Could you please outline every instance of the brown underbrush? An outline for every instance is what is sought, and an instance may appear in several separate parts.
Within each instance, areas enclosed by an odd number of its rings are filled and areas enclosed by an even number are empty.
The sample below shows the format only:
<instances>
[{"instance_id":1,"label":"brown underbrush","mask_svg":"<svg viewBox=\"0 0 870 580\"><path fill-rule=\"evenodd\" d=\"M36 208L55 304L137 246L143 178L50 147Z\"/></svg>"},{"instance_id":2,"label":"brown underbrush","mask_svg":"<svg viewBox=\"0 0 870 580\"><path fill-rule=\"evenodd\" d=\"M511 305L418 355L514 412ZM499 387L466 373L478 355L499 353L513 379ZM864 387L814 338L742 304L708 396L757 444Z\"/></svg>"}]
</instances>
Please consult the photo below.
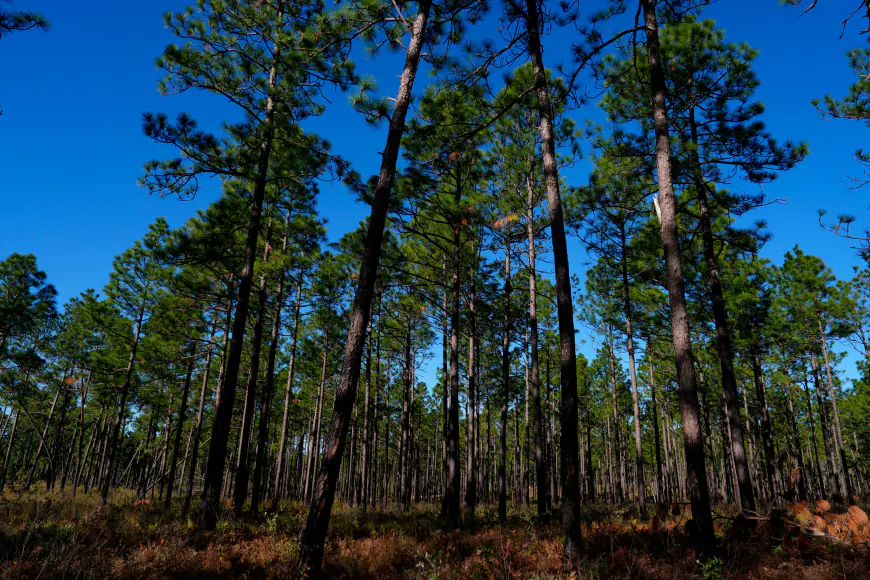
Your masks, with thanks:
<instances>
[{"instance_id":1,"label":"brown underbrush","mask_svg":"<svg viewBox=\"0 0 870 580\"><path fill-rule=\"evenodd\" d=\"M419 505L407 513L392 507L371 514L346 506L336 506L326 549L324 574L329 578L404 579L615 578L650 579L785 579L870 578L870 546L819 532L801 507L762 516L750 522L738 519L724 507L718 514L717 533L721 541L719 556L700 563L692 545L691 522L677 507L659 511L655 517L645 518L630 507L588 506L583 513L583 561L579 570L568 575L562 567L562 538L558 520L543 525L534 518L534 507L512 506L507 526L499 526L491 508L478 509L473 528L462 531L445 530L435 505ZM101 507L94 495L8 494L0 498L0 575L1 579L264 578L291 578L298 551L297 539L305 513L299 504L284 504L279 512L257 520L224 521L215 532L201 532L193 521L179 522L178 505L169 510L148 501L137 502L130 492L116 491L109 506Z\"/></svg>"}]
</instances>

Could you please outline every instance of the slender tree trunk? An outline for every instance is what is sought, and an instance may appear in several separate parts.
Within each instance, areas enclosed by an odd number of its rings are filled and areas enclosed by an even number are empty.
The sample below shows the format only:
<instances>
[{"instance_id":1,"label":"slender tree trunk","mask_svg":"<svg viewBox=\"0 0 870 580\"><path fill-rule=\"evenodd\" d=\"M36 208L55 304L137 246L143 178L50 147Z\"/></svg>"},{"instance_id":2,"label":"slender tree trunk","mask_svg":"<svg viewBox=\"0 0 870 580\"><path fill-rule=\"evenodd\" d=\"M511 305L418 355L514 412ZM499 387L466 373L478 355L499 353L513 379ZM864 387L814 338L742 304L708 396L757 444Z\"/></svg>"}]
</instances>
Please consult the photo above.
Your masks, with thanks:
<instances>
[{"instance_id":1,"label":"slender tree trunk","mask_svg":"<svg viewBox=\"0 0 870 580\"><path fill-rule=\"evenodd\" d=\"M61 399L60 416L59 420L55 428L51 453L52 457L59 458L64 457L63 450L64 444L63 437L66 424L66 417L69 404L69 388L63 387L63 398ZM46 487L46 491L54 489L55 481L58 475L57 471L58 466L63 471L61 476L62 480L60 491L63 492L64 483L66 479L66 471L63 461L56 467L52 464ZM70 381L75 380L70 377Z\"/></svg>"},{"instance_id":2,"label":"slender tree trunk","mask_svg":"<svg viewBox=\"0 0 870 580\"><path fill-rule=\"evenodd\" d=\"M5 486L7 472L9 466L16 434L18 421L20 413L16 412L13 420L5 456L2 469L0 473L0 494L2 494Z\"/></svg>"},{"instance_id":3,"label":"slender tree trunk","mask_svg":"<svg viewBox=\"0 0 870 580\"><path fill-rule=\"evenodd\" d=\"M350 325L339 384L336 393L333 416L328 439L326 459L323 463L300 544L300 574L309 571L313 574L318 573L322 565L323 547L327 532L342 455L344 450L352 405L355 398L372 299L395 169L407 112L411 99L411 93L421 55L425 30L432 0L420 0L418 12L413 24L400 86L391 120L375 194L359 276L357 290L351 310Z\"/></svg>"},{"instance_id":4,"label":"slender tree trunk","mask_svg":"<svg viewBox=\"0 0 870 580\"><path fill-rule=\"evenodd\" d=\"M755 451L755 447L753 443L753 433L750 420L751 416L748 406L747 388L744 386L741 392L742 396L744 412L744 420L745 432L747 437L750 469L754 475L754 481L759 482L761 478ZM757 482L754 487L757 498L760 491L762 499L765 497L763 489L759 488ZM769 501L768 498L763 501Z\"/></svg>"},{"instance_id":5,"label":"slender tree trunk","mask_svg":"<svg viewBox=\"0 0 870 580\"><path fill-rule=\"evenodd\" d=\"M677 229L676 203L672 182L668 129L666 88L661 60L656 9L657 0L640 0L645 22L653 108L653 118L656 140L656 157L661 214L661 230L666 266L666 273L677 367L687 473L692 505L693 523L698 532L699 543L706 555L716 554L716 544L705 464L696 378L694 374L688 311L686 304Z\"/></svg>"},{"instance_id":6,"label":"slender tree trunk","mask_svg":"<svg viewBox=\"0 0 870 580\"><path fill-rule=\"evenodd\" d=\"M181 520L185 521L188 515L192 498L198 457L205 403L211 367L211 363L216 322L210 334L200 394L196 423L191 437L192 451L186 491L181 513ZM230 292L230 300L227 308L226 321L222 351L226 352L228 332L232 307L232 292ZM220 379L222 379L223 369L223 357L221 363Z\"/></svg>"},{"instance_id":7,"label":"slender tree trunk","mask_svg":"<svg viewBox=\"0 0 870 580\"><path fill-rule=\"evenodd\" d=\"M824 478L820 466L819 460L818 445L812 405L807 376L805 373L804 380L804 391L806 399L811 438L814 463L814 470L817 477L817 493L827 497L827 492L825 488Z\"/></svg>"},{"instance_id":8,"label":"slender tree trunk","mask_svg":"<svg viewBox=\"0 0 870 580\"><path fill-rule=\"evenodd\" d=\"M400 470L400 498L404 510L410 509L410 467L409 463L410 457L410 447L411 435L410 431L411 421L411 411L412 371L413 366L411 345L412 337L411 317L407 321L405 352L405 362L403 376L403 394L402 398Z\"/></svg>"},{"instance_id":9,"label":"slender tree trunk","mask_svg":"<svg viewBox=\"0 0 870 580\"><path fill-rule=\"evenodd\" d=\"M305 483L303 491L303 499L308 500L311 496L313 486L313 482L318 463L321 439L321 428L324 392L329 345L328 333L324 333L324 347L321 364L321 373L318 392L317 404L313 420L309 445L309 454L305 477Z\"/></svg>"},{"instance_id":10,"label":"slender tree trunk","mask_svg":"<svg viewBox=\"0 0 870 580\"><path fill-rule=\"evenodd\" d=\"M282 496L281 491L281 484L285 469L285 461L287 439L289 434L289 416L294 384L296 363L296 357L303 282L303 273L300 269L296 291L296 295L294 307L293 326L288 367L288 378L285 393L281 435L277 460L274 488L271 507L273 511L277 509Z\"/></svg>"},{"instance_id":11,"label":"slender tree trunk","mask_svg":"<svg viewBox=\"0 0 870 580\"><path fill-rule=\"evenodd\" d=\"M28 477L25 484L25 489L29 490L40 458L44 448L48 455L52 452L45 443L51 423L53 419L58 400L62 392L66 386L66 373L64 377L59 387L52 402L48 416L42 430L42 434L38 445L36 453L32 461L31 466L28 472Z\"/></svg>"},{"instance_id":12,"label":"slender tree trunk","mask_svg":"<svg viewBox=\"0 0 870 580\"><path fill-rule=\"evenodd\" d=\"M467 420L467 432L466 443L467 463L466 502L469 525L473 530L477 498L477 465L476 461L478 424L475 419L477 405L476 394L476 362L475 358L476 340L476 286L478 255L474 262L475 268L470 277L469 318L468 386L468 403L470 410Z\"/></svg>"},{"instance_id":13,"label":"slender tree trunk","mask_svg":"<svg viewBox=\"0 0 870 580\"><path fill-rule=\"evenodd\" d=\"M766 394L763 379L761 366L760 349L756 348L752 360L752 369L757 398L760 409L762 444L764 449L765 463L765 472L768 495L771 502L775 503L776 501L774 477L776 472L775 457L773 446L771 424L766 398Z\"/></svg>"},{"instance_id":14,"label":"slender tree trunk","mask_svg":"<svg viewBox=\"0 0 870 580\"><path fill-rule=\"evenodd\" d=\"M84 417L87 394L89 390L90 374L85 383L81 385L81 392L79 414L79 439L77 449L77 460L76 471L73 483L73 488L72 495L75 496L85 464L84 448L85 426L85 421Z\"/></svg>"},{"instance_id":15,"label":"slender tree trunk","mask_svg":"<svg viewBox=\"0 0 870 580\"><path fill-rule=\"evenodd\" d=\"M460 459L459 426L459 334L461 288L460 271L461 266L462 214L454 215L453 238L453 252L451 268L450 346L449 403L446 437L447 445L446 480L445 496L447 521L450 527L455 529L460 527L461 512L460 505ZM462 194L461 181L457 164L456 185L454 195L455 206L459 208Z\"/></svg>"},{"instance_id":16,"label":"slender tree trunk","mask_svg":"<svg viewBox=\"0 0 870 580\"><path fill-rule=\"evenodd\" d=\"M632 313L626 253L627 247L625 224L623 221L620 229L621 239L621 266L626 332L631 387L632 391L637 479L637 492L642 513L646 511L646 497L644 463L640 417L639 397L632 323Z\"/></svg>"},{"instance_id":17,"label":"slender tree trunk","mask_svg":"<svg viewBox=\"0 0 870 580\"><path fill-rule=\"evenodd\" d=\"M380 437L379 428L379 420L381 384L381 331L382 333L380 309L383 300L379 297L376 349L375 388L375 400L373 410L373 440L372 473L370 485L370 493L372 508L376 508L377 498L378 466ZM436 440L439 440L438 435L438 430L436 425Z\"/></svg>"},{"instance_id":18,"label":"slender tree trunk","mask_svg":"<svg viewBox=\"0 0 870 580\"><path fill-rule=\"evenodd\" d=\"M104 426L106 408L104 405L100 410L99 417L94 426L85 456L85 461L82 467L84 477L83 484L83 493L87 494L91 484L95 465L96 464ZM90 461L86 460L90 457ZM94 450L93 454L90 453Z\"/></svg>"},{"instance_id":19,"label":"slender tree trunk","mask_svg":"<svg viewBox=\"0 0 870 580\"><path fill-rule=\"evenodd\" d=\"M791 429L791 443L796 447L798 466L798 480L792 483L796 485L797 499L801 500L807 499L806 488L806 474L807 472L800 434L797 425L794 405L793 401L792 386L786 383L785 388L788 406L788 423ZM745 399L745 390L744 392L744 401Z\"/></svg>"},{"instance_id":20,"label":"slender tree trunk","mask_svg":"<svg viewBox=\"0 0 870 580\"><path fill-rule=\"evenodd\" d=\"M853 499L852 488L849 473L848 461L846 453L837 400L832 377L827 347L827 343L821 318L819 315L818 323L825 367L828 388L831 398L834 417L835 439L835 446L840 458L840 464L841 470L838 474L840 480L841 490L847 502L851 502Z\"/></svg>"},{"instance_id":21,"label":"slender tree trunk","mask_svg":"<svg viewBox=\"0 0 870 580\"><path fill-rule=\"evenodd\" d=\"M500 450L498 468L498 502L499 522L504 525L507 521L507 483L506 479L508 403L510 398L510 298L511 289L510 242L506 231L506 239L504 297L505 304L504 312L502 348L502 397L500 421Z\"/></svg>"},{"instance_id":22,"label":"slender tree trunk","mask_svg":"<svg viewBox=\"0 0 870 580\"><path fill-rule=\"evenodd\" d=\"M163 500L167 471L167 466L170 443L170 436L172 432L172 406L174 402L174 393L170 393L169 405L167 405L166 416L164 423L164 430L162 446L163 448L160 454L160 470L158 482L159 484L159 491L158 498Z\"/></svg>"},{"instance_id":23,"label":"slender tree trunk","mask_svg":"<svg viewBox=\"0 0 870 580\"><path fill-rule=\"evenodd\" d=\"M523 500L523 494L522 459L520 447L520 409L519 392L517 392L515 400L514 409L514 463L513 467L514 481L514 493L513 498L515 504L520 504Z\"/></svg>"},{"instance_id":24,"label":"slender tree trunk","mask_svg":"<svg viewBox=\"0 0 870 580\"><path fill-rule=\"evenodd\" d=\"M617 384L615 366L615 354L613 344L613 336L612 327L608 327L608 345L610 369L611 393L612 426L613 432L612 442L613 450L610 456L611 463L613 470L611 474L611 481L614 503L622 503L625 497L624 484L621 478L622 468L622 454L620 436L621 431L619 417L617 395ZM615 478L612 476L615 471Z\"/></svg>"},{"instance_id":25,"label":"slender tree trunk","mask_svg":"<svg viewBox=\"0 0 870 580\"><path fill-rule=\"evenodd\" d=\"M274 131L275 102L272 95L278 80L278 64L280 49L276 43L271 49L271 63L264 119L261 125L264 136L259 149L257 172L252 193L251 210L246 230L246 238L241 270L238 274L239 288L225 373L216 402L205 477L201 520L204 530L213 530L217 524L220 506L220 494L224 477L227 451L230 435L250 300L259 236L260 225L268 177ZM278 26L283 19L282 8L279 2L278 17Z\"/></svg>"},{"instance_id":26,"label":"slender tree trunk","mask_svg":"<svg viewBox=\"0 0 870 580\"><path fill-rule=\"evenodd\" d=\"M233 499L233 505L234 513L237 518L241 516L248 493L250 473L250 465L249 452L259 375L261 349L263 336L267 298L265 277L261 277L253 334L251 338L251 351L250 368L246 386L245 399L239 442ZM269 255L267 246L266 255Z\"/></svg>"},{"instance_id":27,"label":"slender tree trunk","mask_svg":"<svg viewBox=\"0 0 870 580\"><path fill-rule=\"evenodd\" d=\"M537 492L537 516L542 521L546 521L548 517L548 504L547 459L545 455L545 443L543 431L540 386L537 305L536 245L534 223L534 192L531 178L527 178L527 200L526 204L527 220L529 284L529 322L530 344L530 377L529 377L535 450L535 473Z\"/></svg>"},{"instance_id":28,"label":"slender tree trunk","mask_svg":"<svg viewBox=\"0 0 870 580\"><path fill-rule=\"evenodd\" d=\"M716 341L721 370L723 391L730 438L730 455L734 463L742 508L745 512L755 510L755 501L749 469L747 464L742 427L740 419L738 393L733 363L733 350L726 309L712 229L711 219L707 196L707 185L704 180L698 150L699 143L695 115L695 106L689 108L689 116L691 136L694 146L689 148L692 156L694 181L700 213L703 247L708 279L708 285L716 332Z\"/></svg>"},{"instance_id":29,"label":"slender tree trunk","mask_svg":"<svg viewBox=\"0 0 870 580\"><path fill-rule=\"evenodd\" d=\"M369 327L367 345L366 368L366 378L364 404L363 425L363 441L361 465L361 470L359 490L360 495L358 503L360 504L364 513L367 511L369 498L369 474L370 476L369 463L371 460L371 436L370 421L369 417L371 408L370 395L371 379L372 335L370 322Z\"/></svg>"},{"instance_id":30,"label":"slender tree trunk","mask_svg":"<svg viewBox=\"0 0 870 580\"><path fill-rule=\"evenodd\" d=\"M553 114L542 53L537 0L526 0L527 49L532 62L540 123L541 151L549 211L550 226L556 275L555 284L560 341L561 397L562 524L565 535L564 548L565 561L572 568L578 566L581 542L581 529L579 519L580 506L578 472L578 410L576 356L574 330L574 318L566 235L565 234L553 129Z\"/></svg>"},{"instance_id":31,"label":"slender tree trunk","mask_svg":"<svg viewBox=\"0 0 870 580\"><path fill-rule=\"evenodd\" d=\"M176 467L181 437L185 422L185 418L187 411L189 394L194 368L194 363L195 343L192 343L189 362L183 390L182 398L179 410L179 415L172 455L165 499L165 506L168 508L171 504L171 499L175 482Z\"/></svg>"},{"instance_id":32,"label":"slender tree trunk","mask_svg":"<svg viewBox=\"0 0 870 580\"><path fill-rule=\"evenodd\" d=\"M814 378L815 391L819 413L825 453L825 458L827 466L826 475L829 483L827 491L832 494L834 500L838 503L843 500L841 488L838 479L839 475L835 456L836 452L836 448L835 444L831 439L830 425L828 419L823 397L821 384L818 366L814 353L811 352L811 362Z\"/></svg>"},{"instance_id":33,"label":"slender tree trunk","mask_svg":"<svg viewBox=\"0 0 870 580\"><path fill-rule=\"evenodd\" d=\"M649 382L651 394L654 431L654 442L656 458L656 481L657 499L659 503L664 503L663 494L663 481L660 438L659 424L655 385L655 379L652 361L652 356L649 350L651 344L649 336L647 339L647 356L648 360L650 381Z\"/></svg>"},{"instance_id":34,"label":"slender tree trunk","mask_svg":"<svg viewBox=\"0 0 870 580\"><path fill-rule=\"evenodd\" d=\"M131 387L132 377L135 365L137 351L139 344L146 305L147 291L143 295L138 318L136 324L133 341L129 354L124 382L121 388L120 401L117 415L107 442L106 452L106 468L100 494L101 505L106 505L108 501L109 488L111 484L113 475L113 464L122 424L125 416L129 391Z\"/></svg>"},{"instance_id":35,"label":"slender tree trunk","mask_svg":"<svg viewBox=\"0 0 870 580\"><path fill-rule=\"evenodd\" d=\"M261 395L256 454L256 460L250 510L252 516L257 518L262 492L264 476L266 469L266 454L268 435L268 426L274 388L275 368L281 321L281 312L283 303L286 272L283 270L279 273L274 303L275 307L270 335L270 345L267 357L267 367L264 387ZM291 214L288 209L282 243L282 257L287 255L288 233Z\"/></svg>"}]
</instances>

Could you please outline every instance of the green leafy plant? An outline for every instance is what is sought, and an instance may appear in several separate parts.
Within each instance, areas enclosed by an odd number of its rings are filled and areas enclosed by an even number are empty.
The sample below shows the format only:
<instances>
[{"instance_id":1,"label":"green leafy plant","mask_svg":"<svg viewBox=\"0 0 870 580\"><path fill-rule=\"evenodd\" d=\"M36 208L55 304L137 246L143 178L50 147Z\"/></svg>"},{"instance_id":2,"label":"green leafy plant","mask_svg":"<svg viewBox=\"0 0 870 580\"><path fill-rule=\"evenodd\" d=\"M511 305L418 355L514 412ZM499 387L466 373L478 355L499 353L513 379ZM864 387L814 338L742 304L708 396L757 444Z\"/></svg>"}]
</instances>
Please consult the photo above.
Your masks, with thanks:
<instances>
[{"instance_id":1,"label":"green leafy plant","mask_svg":"<svg viewBox=\"0 0 870 580\"><path fill-rule=\"evenodd\" d=\"M720 580L725 578L724 561L717 557L715 557L703 562L699 560L696 561L700 568L704 580Z\"/></svg>"}]
</instances>

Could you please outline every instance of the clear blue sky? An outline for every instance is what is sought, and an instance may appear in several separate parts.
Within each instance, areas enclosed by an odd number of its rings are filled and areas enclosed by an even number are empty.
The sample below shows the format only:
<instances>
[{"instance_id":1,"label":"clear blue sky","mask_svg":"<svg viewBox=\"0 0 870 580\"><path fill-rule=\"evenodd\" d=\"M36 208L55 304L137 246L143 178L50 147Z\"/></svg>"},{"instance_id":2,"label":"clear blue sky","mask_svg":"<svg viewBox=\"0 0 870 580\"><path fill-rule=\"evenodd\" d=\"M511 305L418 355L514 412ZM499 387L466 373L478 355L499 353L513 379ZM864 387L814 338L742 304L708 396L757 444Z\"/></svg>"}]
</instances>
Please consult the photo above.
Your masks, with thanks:
<instances>
[{"instance_id":1,"label":"clear blue sky","mask_svg":"<svg viewBox=\"0 0 870 580\"><path fill-rule=\"evenodd\" d=\"M89 287L100 288L105 284L113 257L131 245L159 215L175 227L219 195L214 183L192 202L151 197L136 181L146 160L171 156L172 150L151 143L142 135L140 115L145 111L190 112L205 126L215 128L228 111L219 98L205 95L159 96L154 60L173 38L163 27L161 13L181 9L189 2L176 0L62 2L58 0L16 0L14 8L41 11L52 21L52 31L20 33L0 39L0 253L33 253L58 290L61 303ZM779 264L784 253L796 244L825 260L841 278L849 278L857 258L847 243L818 228L817 208L866 216L868 203L862 191L847 193L841 182L859 170L850 156L863 142L868 128L856 122L822 120L809 101L830 92L840 95L853 80L843 53L861 42L856 31L865 24L856 20L840 41L840 22L849 11L842 1L821 2L813 12L799 19L801 10L781 6L779 0L723 0L709 8L703 16L715 19L731 41L746 42L760 51L755 68L762 83L757 97L768 106L765 121L777 139L808 140L812 153L804 163L765 188L770 197L787 198L789 203L760 209L752 217L766 219L774 236L763 252ZM363 176L377 172L384 131L368 127L339 94L327 114L308 126L331 140L336 152L348 158ZM366 210L342 185L326 185L318 205L329 222L329 238L334 241L365 218ZM400 58L395 55L357 62L361 70L376 76L385 95L395 95ZM571 36L565 32L544 41L548 66L565 60ZM580 272L587 255L578 241L570 241L573 271ZM589 166L581 164L565 175L572 184L584 183ZM574 113L578 121L597 115L591 108ZM491 34L485 30L473 32L476 37ZM593 9L600 2L580 3ZM846 373L855 373L851 362Z\"/></svg>"}]
</instances>

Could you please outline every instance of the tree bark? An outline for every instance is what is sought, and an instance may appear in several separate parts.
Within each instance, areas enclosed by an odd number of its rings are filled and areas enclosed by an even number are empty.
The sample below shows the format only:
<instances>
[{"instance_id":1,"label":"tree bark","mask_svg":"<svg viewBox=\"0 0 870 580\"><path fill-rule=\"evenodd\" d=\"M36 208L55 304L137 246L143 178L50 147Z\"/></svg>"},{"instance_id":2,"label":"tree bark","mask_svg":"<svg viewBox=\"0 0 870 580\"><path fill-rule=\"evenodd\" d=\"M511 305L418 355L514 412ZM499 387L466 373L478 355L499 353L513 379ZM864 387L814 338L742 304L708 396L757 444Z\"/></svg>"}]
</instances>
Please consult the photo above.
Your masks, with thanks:
<instances>
[{"instance_id":1,"label":"tree bark","mask_svg":"<svg viewBox=\"0 0 870 580\"><path fill-rule=\"evenodd\" d=\"M468 370L468 404L470 408L467 419L466 445L467 461L466 504L469 523L473 530L477 498L477 466L476 459L478 426L476 420L476 410L477 406L476 393L475 355L476 343L476 290L477 266L479 258L479 253L475 258L475 270L471 272L470 283L469 310L469 337Z\"/></svg>"},{"instance_id":2,"label":"tree bark","mask_svg":"<svg viewBox=\"0 0 870 580\"><path fill-rule=\"evenodd\" d=\"M818 323L825 367L828 388L831 398L834 417L835 439L835 445L840 458L840 464L841 470L838 474L840 481L841 490L847 502L851 502L853 499L852 488L849 473L848 463L842 431L839 410L831 372L825 334L822 323L821 316L818 317Z\"/></svg>"},{"instance_id":3,"label":"tree bark","mask_svg":"<svg viewBox=\"0 0 870 580\"><path fill-rule=\"evenodd\" d=\"M540 123L541 150L544 178L547 194L554 262L556 272L555 283L560 342L561 396L562 525L565 534L564 549L565 562L573 569L579 564L581 541L579 484L578 477L578 413L577 380L573 309L569 265L553 131L553 112L550 102L549 89L542 54L537 0L526 0L527 49L532 62Z\"/></svg>"},{"instance_id":4,"label":"tree bark","mask_svg":"<svg viewBox=\"0 0 870 580\"><path fill-rule=\"evenodd\" d=\"M752 369L757 398L760 409L762 442L765 460L765 479L769 498L773 504L777 501L774 477L776 472L775 455L773 447L771 424L766 398L765 387L763 381L760 354L760 349L756 348L752 360Z\"/></svg>"},{"instance_id":5,"label":"tree bark","mask_svg":"<svg viewBox=\"0 0 870 580\"><path fill-rule=\"evenodd\" d=\"M658 409L656 397L655 380L651 354L649 348L651 343L649 338L647 338L647 352L650 380L650 387L652 403L652 408L654 428L654 442L656 458L656 488L657 492L656 496L659 503L665 503L663 484L662 462L661 455L660 432L659 426Z\"/></svg>"},{"instance_id":6,"label":"tree bark","mask_svg":"<svg viewBox=\"0 0 870 580\"><path fill-rule=\"evenodd\" d=\"M233 499L233 507L236 518L241 516L248 493L250 470L249 452L260 364L260 358L263 335L267 297L265 277L261 277L253 334L251 338L251 350L250 367L246 387L244 408L239 442ZM268 257L268 245L265 253Z\"/></svg>"},{"instance_id":7,"label":"tree bark","mask_svg":"<svg viewBox=\"0 0 870 580\"><path fill-rule=\"evenodd\" d=\"M145 312L147 294L143 294L140 310L128 359L124 382L121 388L121 394L118 412L107 443L106 454L106 468L100 494L101 505L107 505L109 489L113 475L113 463L122 423L126 412L127 400L131 386L132 378L141 334L141 330Z\"/></svg>"},{"instance_id":8,"label":"tree bark","mask_svg":"<svg viewBox=\"0 0 870 580\"><path fill-rule=\"evenodd\" d=\"M45 443L49 428L53 419L58 400L61 394L65 389L67 376L65 372L64 376L52 402L48 416L42 430L42 434L38 445L36 453L31 463L31 466L28 472L28 477L25 484L25 489L29 490L40 458L44 448L48 455L52 452Z\"/></svg>"},{"instance_id":9,"label":"tree bark","mask_svg":"<svg viewBox=\"0 0 870 580\"><path fill-rule=\"evenodd\" d=\"M238 381L254 273L260 226L268 176L274 132L275 104L273 94L278 78L277 62L280 52L277 42L271 49L271 63L264 119L261 125L263 136L258 157L257 172L252 193L251 210L246 230L245 245L241 271L238 275L239 289L233 322L232 335L226 360L226 369L216 402L205 477L201 521L204 530L214 530L218 520L220 505L220 497L223 481L237 386ZM278 20L283 20L283 14L279 6Z\"/></svg>"},{"instance_id":10,"label":"tree bark","mask_svg":"<svg viewBox=\"0 0 870 580\"><path fill-rule=\"evenodd\" d=\"M12 424L6 452L4 459L2 470L0 473L0 495L3 491L5 486L7 472L11 456L17 428L18 421L20 413L16 412Z\"/></svg>"},{"instance_id":11,"label":"tree bark","mask_svg":"<svg viewBox=\"0 0 870 580\"><path fill-rule=\"evenodd\" d=\"M445 491L446 513L448 525L455 529L459 527L461 514L460 503L459 391L459 336L461 285L460 273L461 265L462 219L460 207L462 191L458 169L454 194L455 212L453 230L453 251L451 267L450 341L449 355L450 359L448 417L446 435L447 450L446 467L446 487Z\"/></svg>"},{"instance_id":12,"label":"tree bark","mask_svg":"<svg viewBox=\"0 0 870 580\"><path fill-rule=\"evenodd\" d=\"M741 502L741 508L745 511L755 511L755 502L751 479L746 457L742 427L740 419L738 393L733 363L733 350L721 280L717 255L715 250L711 219L707 195L707 185L704 181L700 159L698 152L699 142L695 117L695 106L689 108L689 119L691 135L694 145L690 149L692 157L694 182L699 206L703 248L708 278L708 285L716 332L716 342L722 377L722 385L730 439L730 455L734 463Z\"/></svg>"},{"instance_id":13,"label":"tree bark","mask_svg":"<svg viewBox=\"0 0 870 580\"><path fill-rule=\"evenodd\" d=\"M273 395L275 374L275 368L281 321L281 312L283 304L286 271L282 269L278 276L278 281L274 299L275 307L270 334L270 345L267 357L267 365L264 388L261 394L256 454L256 460L251 498L251 504L250 513L254 518L259 514L259 503L262 495L263 481L266 470L266 453L268 434L268 425ZM286 256L288 244L288 233L291 214L288 209L282 243L282 256Z\"/></svg>"},{"instance_id":14,"label":"tree bark","mask_svg":"<svg viewBox=\"0 0 870 580\"><path fill-rule=\"evenodd\" d=\"M308 518L301 538L299 573L319 573L322 564L323 548L329 522L339 470L346 440L352 406L355 399L366 332L368 323L395 169L414 81L421 56L424 36L432 0L420 0L418 12L412 26L404 68L384 150L360 270L356 295L351 309L350 325L339 384L337 389L325 460L318 476L317 487L312 499Z\"/></svg>"},{"instance_id":15,"label":"tree bark","mask_svg":"<svg viewBox=\"0 0 870 580\"><path fill-rule=\"evenodd\" d=\"M637 492L641 509L645 514L646 508L646 495L644 461L642 445L642 434L640 420L640 408L632 322L632 313L627 261L626 257L627 245L625 223L623 222L620 229L621 241L621 268L628 357L633 404L635 445L637 477Z\"/></svg>"},{"instance_id":16,"label":"tree bark","mask_svg":"<svg viewBox=\"0 0 870 580\"><path fill-rule=\"evenodd\" d=\"M676 358L687 473L694 525L698 532L698 539L704 553L711 556L717 552L705 465L705 456L701 431L697 385L694 370L689 323L679 249L676 213L676 202L672 184L665 83L661 60L656 9L657 0L640 0L645 22L653 108L653 119L656 141L656 157L661 213L661 232L664 251L673 336Z\"/></svg>"},{"instance_id":17,"label":"tree bark","mask_svg":"<svg viewBox=\"0 0 870 580\"><path fill-rule=\"evenodd\" d=\"M296 291L296 295L294 308L293 327L290 350L290 357L288 365L288 378L285 393L281 435L278 455L271 509L276 511L282 495L281 490L281 484L285 469L285 455L289 426L289 415L295 376L296 358L303 279L303 273L300 269Z\"/></svg>"},{"instance_id":18,"label":"tree bark","mask_svg":"<svg viewBox=\"0 0 870 580\"><path fill-rule=\"evenodd\" d=\"M613 434L612 441L613 451L610 456L612 467L615 473L615 479L613 479L613 471L611 474L614 498L614 502L618 504L623 502L625 495L624 483L622 480L622 465L621 430L619 418L617 395L617 383L615 365L615 354L613 344L613 331L612 327L608 327L608 345L610 369L611 391L612 424Z\"/></svg>"},{"instance_id":19,"label":"tree bark","mask_svg":"<svg viewBox=\"0 0 870 580\"><path fill-rule=\"evenodd\" d=\"M409 461L410 457L411 425L411 410L412 370L413 366L412 355L412 330L410 316L407 321L405 352L405 362L403 376L403 390L402 403L400 452L400 499L404 510L409 510L411 497L410 490L410 468Z\"/></svg>"},{"instance_id":20,"label":"tree bark","mask_svg":"<svg viewBox=\"0 0 870 580\"><path fill-rule=\"evenodd\" d=\"M537 307L537 297L536 246L534 224L534 192L530 176L527 181L526 219L527 223L528 251L529 286L529 323L530 345L530 374L529 378L535 451L535 473L537 492L537 516L542 521L546 521L548 517L548 491L547 472L541 403L539 357Z\"/></svg>"},{"instance_id":21,"label":"tree bark","mask_svg":"<svg viewBox=\"0 0 870 580\"><path fill-rule=\"evenodd\" d=\"M169 508L173 491L175 480L176 467L181 437L185 422L185 416L187 412L189 394L194 367L194 363L195 343L192 344L186 377L185 378L182 398L179 410L178 424L175 435L175 439L168 478L165 500L165 506Z\"/></svg>"},{"instance_id":22,"label":"tree bark","mask_svg":"<svg viewBox=\"0 0 870 580\"><path fill-rule=\"evenodd\" d=\"M508 404L510 396L510 298L511 289L510 242L506 232L506 241L504 285L504 313L502 347L502 396L500 422L500 450L498 468L498 505L499 521L503 526L507 521L507 480L506 482Z\"/></svg>"}]
</instances>

